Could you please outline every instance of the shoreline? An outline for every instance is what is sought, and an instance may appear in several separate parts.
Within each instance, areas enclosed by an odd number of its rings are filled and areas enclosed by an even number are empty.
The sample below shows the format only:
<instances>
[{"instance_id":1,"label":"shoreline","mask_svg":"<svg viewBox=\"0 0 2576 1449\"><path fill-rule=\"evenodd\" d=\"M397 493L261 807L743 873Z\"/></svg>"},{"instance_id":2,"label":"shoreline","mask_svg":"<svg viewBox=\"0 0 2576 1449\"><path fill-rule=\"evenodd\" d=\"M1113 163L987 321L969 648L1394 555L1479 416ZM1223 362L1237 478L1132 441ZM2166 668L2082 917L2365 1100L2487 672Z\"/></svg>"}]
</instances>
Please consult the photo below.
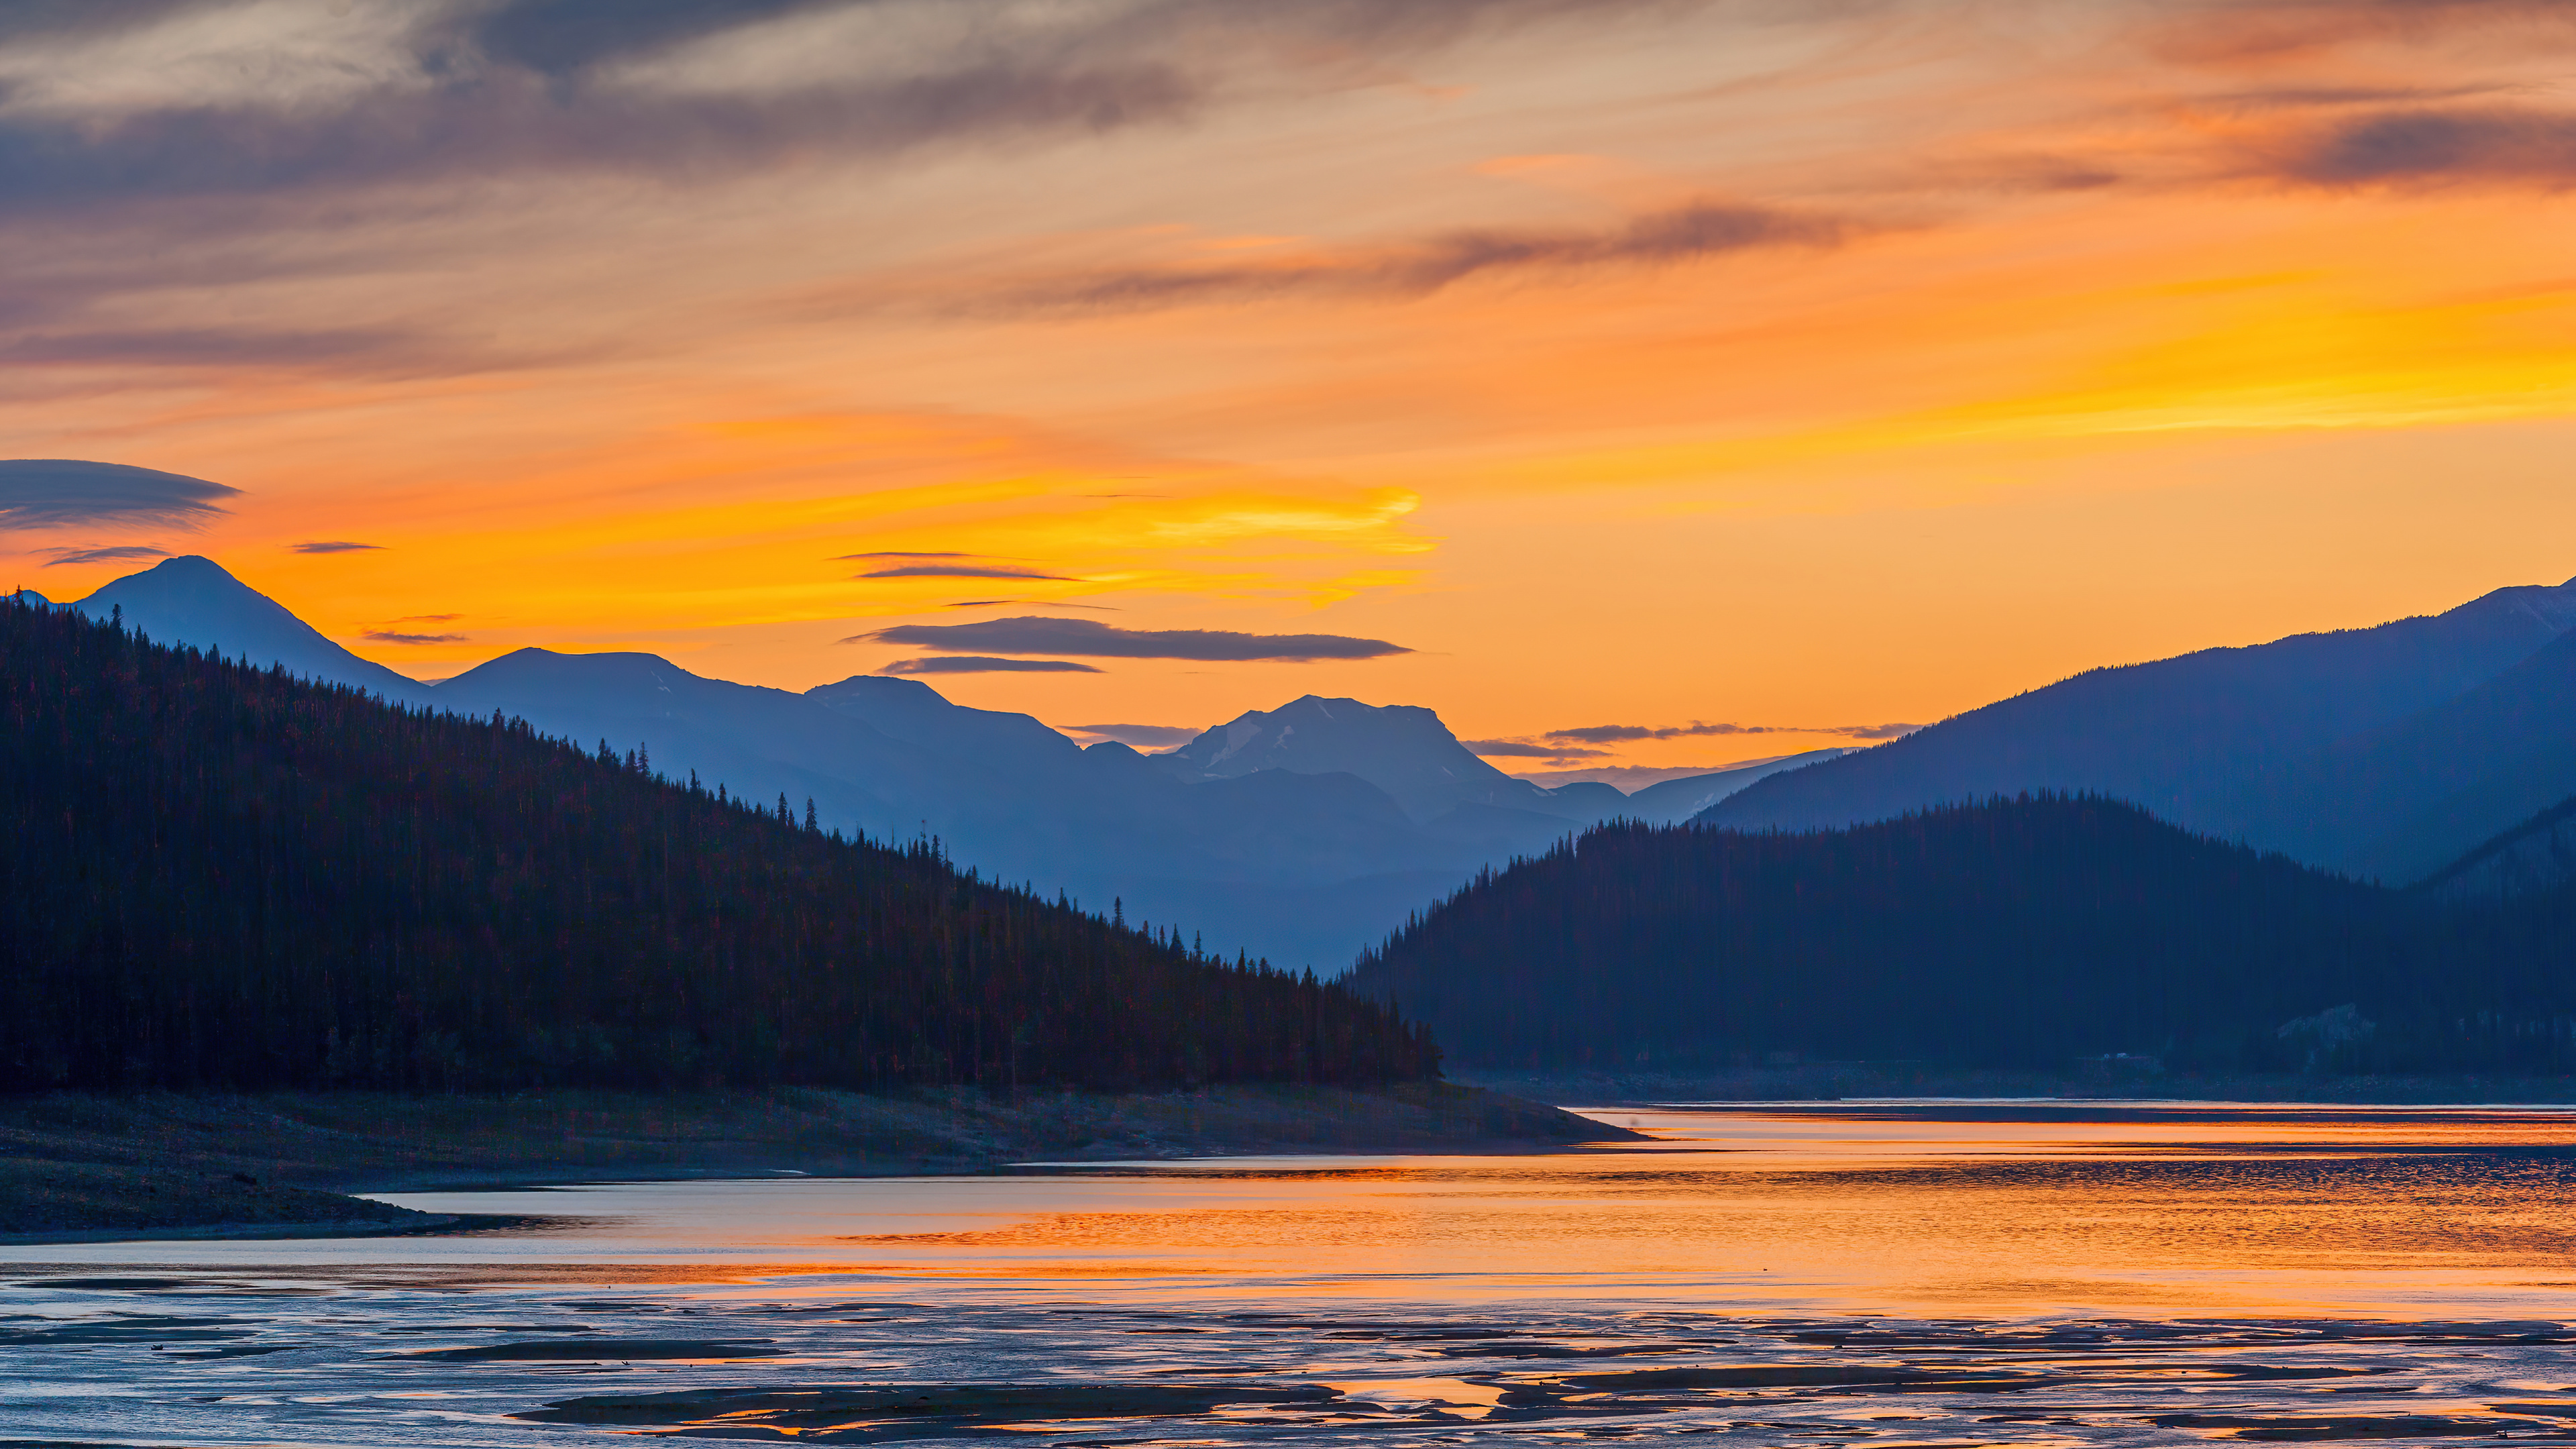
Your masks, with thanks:
<instances>
[{"instance_id":1,"label":"shoreline","mask_svg":"<svg viewBox=\"0 0 2576 1449\"><path fill-rule=\"evenodd\" d=\"M1244 1084L1164 1093L1032 1093L1006 1099L963 1087L878 1096L803 1087L734 1092L537 1091L514 1093L41 1094L0 1100L0 1244L399 1235L474 1230L467 1216L423 1214L353 1194L536 1188L588 1182L983 1174L1038 1160L1080 1162L1294 1154L1509 1154L1636 1139L1636 1134L1502 1093L1441 1082L1363 1088Z\"/></svg>"},{"instance_id":2,"label":"shoreline","mask_svg":"<svg viewBox=\"0 0 2576 1449\"><path fill-rule=\"evenodd\" d=\"M1912 1099L2018 1102L2209 1104L2428 1107L2566 1106L2576 1111L2576 1077L2524 1077L2499 1074L2432 1076L2219 1075L2114 1069L2093 1073L1929 1069L1908 1063L1819 1062L1791 1065L1696 1070L1452 1069L1452 1080L1511 1095L1543 1099L1576 1110L1612 1110L1677 1104L1744 1105L1772 1103L1812 1106Z\"/></svg>"}]
</instances>

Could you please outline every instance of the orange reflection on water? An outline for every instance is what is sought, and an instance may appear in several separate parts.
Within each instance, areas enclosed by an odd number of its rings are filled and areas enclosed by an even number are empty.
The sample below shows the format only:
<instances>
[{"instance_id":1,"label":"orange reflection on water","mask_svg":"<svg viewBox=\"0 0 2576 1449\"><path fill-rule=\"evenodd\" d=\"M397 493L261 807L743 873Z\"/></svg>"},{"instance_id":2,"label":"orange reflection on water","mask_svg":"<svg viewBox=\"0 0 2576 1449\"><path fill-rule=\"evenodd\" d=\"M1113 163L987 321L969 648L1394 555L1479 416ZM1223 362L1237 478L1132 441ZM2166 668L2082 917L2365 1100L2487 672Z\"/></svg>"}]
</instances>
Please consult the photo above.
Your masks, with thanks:
<instances>
[{"instance_id":1,"label":"orange reflection on water","mask_svg":"<svg viewBox=\"0 0 2576 1449\"><path fill-rule=\"evenodd\" d=\"M845 1291L850 1276L941 1293L1022 1297L1051 1283L1087 1301L1271 1298L1673 1300L1751 1312L1895 1315L2103 1313L2131 1317L2294 1315L2512 1319L2576 1317L2576 1228L2565 1208L2576 1181L2576 1112L2563 1108L2404 1109L2178 1104L1958 1102L1702 1105L1595 1113L1653 1140L1502 1157L1289 1157L1046 1165L981 1177L614 1184L542 1191L397 1195L392 1200L436 1211L564 1214L561 1229L477 1237L189 1245L196 1261L474 1264L496 1280L588 1262L610 1275L651 1265L727 1279L751 1263L818 1274L813 1292ZM62 1248L63 1261L110 1262L112 1249ZM170 1261L168 1244L126 1249Z\"/></svg>"}]
</instances>

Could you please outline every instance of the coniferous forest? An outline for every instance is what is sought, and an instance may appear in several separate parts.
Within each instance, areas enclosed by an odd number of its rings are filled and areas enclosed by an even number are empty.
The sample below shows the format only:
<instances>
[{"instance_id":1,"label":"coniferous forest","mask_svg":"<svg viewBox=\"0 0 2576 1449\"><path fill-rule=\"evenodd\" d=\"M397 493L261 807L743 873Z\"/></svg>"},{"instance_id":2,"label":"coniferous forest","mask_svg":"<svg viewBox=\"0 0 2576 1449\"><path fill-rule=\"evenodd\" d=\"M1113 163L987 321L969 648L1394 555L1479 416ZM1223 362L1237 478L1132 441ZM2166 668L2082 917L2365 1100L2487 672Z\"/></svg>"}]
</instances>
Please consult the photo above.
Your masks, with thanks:
<instances>
[{"instance_id":1,"label":"coniferous forest","mask_svg":"<svg viewBox=\"0 0 2576 1449\"><path fill-rule=\"evenodd\" d=\"M2228 1070L2564 1071L2576 1068L2576 892L2564 887L2485 905L2455 905L2346 879L2168 826L2124 802L2044 794L1934 810L1852 829L1794 833L1612 824L1468 885L1368 955L1352 981L1430 1023L1456 1061L1488 1066L1724 1066L1791 1058L2065 1070L2087 1057L2136 1053L2175 1066Z\"/></svg>"},{"instance_id":2,"label":"coniferous forest","mask_svg":"<svg viewBox=\"0 0 2576 1449\"><path fill-rule=\"evenodd\" d=\"M935 843L842 842L789 800L749 803L653 773L644 742L588 748L539 736L523 723L390 707L363 693L144 642L119 624L0 600L0 903L0 1088L226 1088L988 1084L1118 1087L1233 1081L1379 1082L1437 1075L1430 1037L1372 1000L1306 975L1204 958L1173 934L1156 936L951 868Z\"/></svg>"}]
</instances>

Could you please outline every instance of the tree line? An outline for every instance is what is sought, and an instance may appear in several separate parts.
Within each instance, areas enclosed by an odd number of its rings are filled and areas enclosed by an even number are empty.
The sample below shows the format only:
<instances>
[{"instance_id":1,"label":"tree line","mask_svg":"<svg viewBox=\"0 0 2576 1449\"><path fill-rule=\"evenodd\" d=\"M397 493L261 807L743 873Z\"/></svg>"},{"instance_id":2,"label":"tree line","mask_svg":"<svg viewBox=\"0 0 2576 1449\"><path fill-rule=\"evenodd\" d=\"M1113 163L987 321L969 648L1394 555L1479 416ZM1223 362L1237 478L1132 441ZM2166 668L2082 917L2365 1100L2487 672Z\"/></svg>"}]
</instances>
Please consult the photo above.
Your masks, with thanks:
<instances>
[{"instance_id":1,"label":"tree line","mask_svg":"<svg viewBox=\"0 0 2576 1449\"><path fill-rule=\"evenodd\" d=\"M2172 1065L2238 1070L2576 1071L2576 887L2562 886L2491 905L2453 905L2344 878L2167 825L2132 805L2096 796L2036 794L1922 811L1878 824L1800 833L1610 823L1499 872L1488 871L1365 956L1352 982L1430 1023L1456 1060L1494 1066L1723 1066L1774 1057L2061 1069L2093 1055L2150 1054Z\"/></svg>"},{"instance_id":2,"label":"tree line","mask_svg":"<svg viewBox=\"0 0 2576 1449\"><path fill-rule=\"evenodd\" d=\"M934 841L843 840L786 800L754 802L654 772L647 751L545 738L521 720L463 718L143 639L111 621L0 599L0 903L0 1089L829 1085L1146 1086L1237 1081L1374 1082L1437 1076L1438 1052L1426 1030L1336 983L1201 951L954 868Z\"/></svg>"}]
</instances>

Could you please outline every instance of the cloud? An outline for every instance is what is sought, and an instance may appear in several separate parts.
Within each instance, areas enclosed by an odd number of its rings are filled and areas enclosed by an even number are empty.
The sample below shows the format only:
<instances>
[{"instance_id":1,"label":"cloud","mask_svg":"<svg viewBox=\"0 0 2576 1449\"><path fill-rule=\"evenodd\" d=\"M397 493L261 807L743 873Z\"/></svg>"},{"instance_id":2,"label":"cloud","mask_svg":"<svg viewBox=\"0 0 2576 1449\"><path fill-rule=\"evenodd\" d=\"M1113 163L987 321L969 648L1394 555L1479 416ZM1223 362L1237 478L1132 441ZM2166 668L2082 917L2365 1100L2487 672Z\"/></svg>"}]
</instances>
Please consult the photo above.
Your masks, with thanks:
<instances>
[{"instance_id":1,"label":"cloud","mask_svg":"<svg viewBox=\"0 0 2576 1449\"><path fill-rule=\"evenodd\" d=\"M363 637L374 642L401 645L432 645L469 642L469 636L444 633L417 633L383 629L363 630Z\"/></svg>"},{"instance_id":2,"label":"cloud","mask_svg":"<svg viewBox=\"0 0 2576 1449\"><path fill-rule=\"evenodd\" d=\"M1412 0L1397 6L1338 0L1092 0L1078 4L993 5L902 0L207 0L186 4L17 0L0 13L0 190L17 208L118 197L238 194L580 170L719 177L822 157L881 155L941 142L1098 133L1193 119L1221 100L1276 89L1255 82L1287 73L1311 92L1385 80L1406 58L1503 28L1652 7L1660 0Z\"/></svg>"},{"instance_id":3,"label":"cloud","mask_svg":"<svg viewBox=\"0 0 2576 1449\"><path fill-rule=\"evenodd\" d=\"M1234 662L1257 661L1299 662L1371 659L1413 651L1384 641L1334 635L1270 635L1208 630L1131 631L1095 621L1017 617L954 625L905 625L882 630L862 638L945 651L986 651L998 654L1047 654L1086 657L1173 659Z\"/></svg>"},{"instance_id":4,"label":"cloud","mask_svg":"<svg viewBox=\"0 0 2576 1449\"><path fill-rule=\"evenodd\" d=\"M1273 262L1122 268L1073 273L979 294L958 309L977 313L1094 313L1242 302L1316 293L1419 297L1476 276L1681 264L1757 248L1839 246L1861 229L1849 220L1711 200L1645 213L1606 229L1491 228L1454 230L1419 240L1309 252Z\"/></svg>"},{"instance_id":5,"label":"cloud","mask_svg":"<svg viewBox=\"0 0 2576 1449\"><path fill-rule=\"evenodd\" d=\"M379 329L283 331L254 328L183 328L74 330L23 333L0 345L0 357L16 362L60 364L133 364L149 366L302 366L363 364L371 374L429 363L453 367L473 365L467 353L438 344L419 334ZM5 174L5 156L0 156L0 174Z\"/></svg>"},{"instance_id":6,"label":"cloud","mask_svg":"<svg viewBox=\"0 0 2576 1449\"><path fill-rule=\"evenodd\" d=\"M1117 612L1124 611L1115 607L1055 601L1009 600L973 600L947 603L940 607L955 609L1011 606L1090 610L1094 611Z\"/></svg>"},{"instance_id":7,"label":"cloud","mask_svg":"<svg viewBox=\"0 0 2576 1449\"><path fill-rule=\"evenodd\" d=\"M932 675L1007 672L1073 672L1096 673L1104 672L1091 666L1067 661L994 658L976 656L923 657L898 661L883 667L879 673L895 675Z\"/></svg>"},{"instance_id":8,"label":"cloud","mask_svg":"<svg viewBox=\"0 0 2576 1449\"><path fill-rule=\"evenodd\" d=\"M1562 759L1607 757L1610 751L1570 746L1555 746L1520 740L1499 739L1460 742L1479 757L1504 758L1535 758Z\"/></svg>"},{"instance_id":9,"label":"cloud","mask_svg":"<svg viewBox=\"0 0 2576 1449\"><path fill-rule=\"evenodd\" d=\"M1811 726L1754 725L1695 722L1687 726L1655 727L1631 725L1606 725L1549 731L1542 738L1552 741L1576 741L1587 744L1610 744L1689 737L1782 734L1822 734L1857 739L1881 740L1895 738L1923 727L1912 723Z\"/></svg>"},{"instance_id":10,"label":"cloud","mask_svg":"<svg viewBox=\"0 0 2576 1449\"><path fill-rule=\"evenodd\" d=\"M332 554L359 551L381 550L384 546L359 542L335 540L301 542L289 545L290 550L299 554Z\"/></svg>"},{"instance_id":11,"label":"cloud","mask_svg":"<svg viewBox=\"0 0 2576 1449\"><path fill-rule=\"evenodd\" d=\"M1924 728L1922 724L1892 722L1874 725L1854 725L1830 727L1819 732L1837 734L1847 738L1869 740L1885 740L1903 737Z\"/></svg>"},{"instance_id":12,"label":"cloud","mask_svg":"<svg viewBox=\"0 0 2576 1449\"><path fill-rule=\"evenodd\" d=\"M1191 727L1131 724L1061 725L1064 732L1113 740L1143 748L1166 748L1185 744L1204 733L1203 729Z\"/></svg>"},{"instance_id":13,"label":"cloud","mask_svg":"<svg viewBox=\"0 0 2576 1449\"><path fill-rule=\"evenodd\" d=\"M48 528L107 522L192 528L224 510L217 500L237 496L241 490L187 476L120 464L64 459L0 459L0 528Z\"/></svg>"},{"instance_id":14,"label":"cloud","mask_svg":"<svg viewBox=\"0 0 2576 1449\"><path fill-rule=\"evenodd\" d=\"M967 578L1048 581L1073 581L1063 576L1046 574L1032 570L951 565L910 565L872 571L858 576L862 579L918 578Z\"/></svg>"},{"instance_id":15,"label":"cloud","mask_svg":"<svg viewBox=\"0 0 2576 1449\"><path fill-rule=\"evenodd\" d=\"M2280 173L2291 179L2329 186L2389 184L2498 183L2560 188L2576 183L2576 114L2520 108L2409 109L2362 116L2302 136L2279 164Z\"/></svg>"},{"instance_id":16,"label":"cloud","mask_svg":"<svg viewBox=\"0 0 2576 1449\"><path fill-rule=\"evenodd\" d=\"M61 547L38 550L49 558L46 567L128 561L171 556L168 550L148 545L117 545L86 548Z\"/></svg>"},{"instance_id":17,"label":"cloud","mask_svg":"<svg viewBox=\"0 0 2576 1449\"><path fill-rule=\"evenodd\" d=\"M969 553L948 551L919 552L915 551L874 551L838 556L826 561L842 562L875 559L957 559L979 557Z\"/></svg>"}]
</instances>

